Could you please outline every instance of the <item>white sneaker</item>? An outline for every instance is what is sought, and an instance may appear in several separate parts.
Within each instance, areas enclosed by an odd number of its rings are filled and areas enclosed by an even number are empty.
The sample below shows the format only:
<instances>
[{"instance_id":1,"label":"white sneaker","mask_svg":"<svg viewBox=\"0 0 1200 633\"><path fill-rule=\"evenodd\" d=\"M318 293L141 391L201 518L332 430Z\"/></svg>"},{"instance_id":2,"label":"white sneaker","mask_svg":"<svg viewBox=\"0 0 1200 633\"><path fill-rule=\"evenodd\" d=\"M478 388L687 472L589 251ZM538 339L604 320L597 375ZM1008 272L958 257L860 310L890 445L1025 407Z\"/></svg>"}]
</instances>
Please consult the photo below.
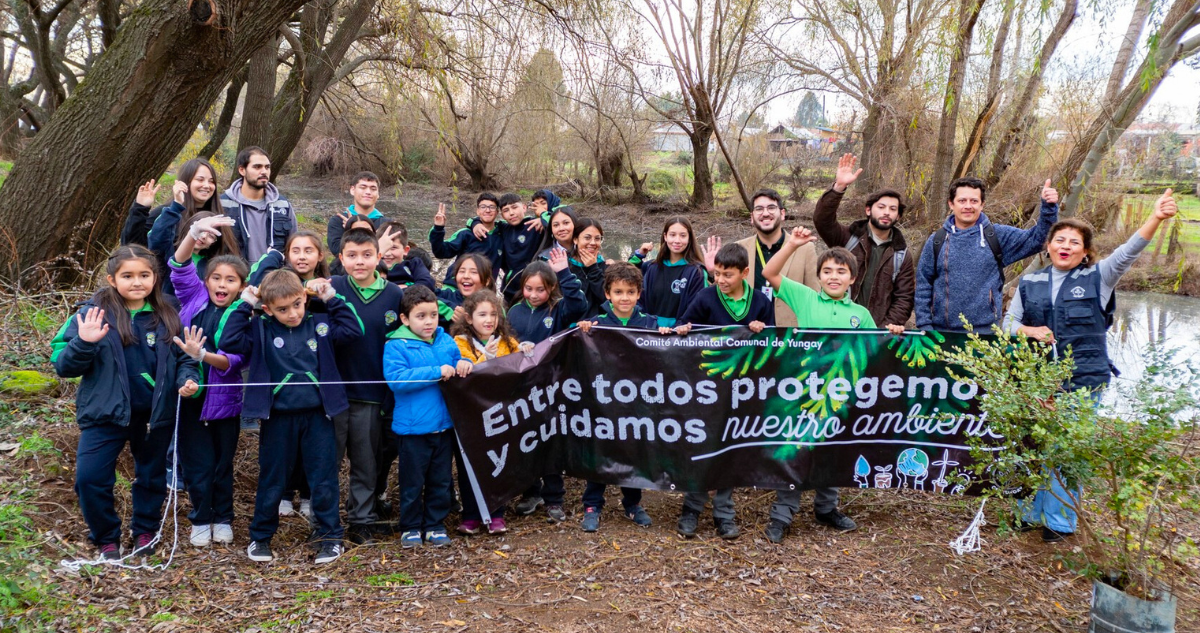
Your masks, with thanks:
<instances>
[{"instance_id":1,"label":"white sneaker","mask_svg":"<svg viewBox=\"0 0 1200 633\"><path fill-rule=\"evenodd\" d=\"M190 544L196 547L206 547L211 544L213 533L211 525L193 525L190 537Z\"/></svg>"},{"instance_id":2,"label":"white sneaker","mask_svg":"<svg viewBox=\"0 0 1200 633\"><path fill-rule=\"evenodd\" d=\"M294 507L292 501L288 500L282 500L279 505L279 508L278 512L279 516L291 516L295 514Z\"/></svg>"},{"instance_id":3,"label":"white sneaker","mask_svg":"<svg viewBox=\"0 0 1200 633\"><path fill-rule=\"evenodd\" d=\"M299 514L310 521L313 519L313 514L311 506L311 500L301 498L300 501Z\"/></svg>"},{"instance_id":4,"label":"white sneaker","mask_svg":"<svg viewBox=\"0 0 1200 633\"><path fill-rule=\"evenodd\" d=\"M217 543L230 544L233 542L233 534L231 526L228 524L216 524L212 526L212 540Z\"/></svg>"}]
</instances>

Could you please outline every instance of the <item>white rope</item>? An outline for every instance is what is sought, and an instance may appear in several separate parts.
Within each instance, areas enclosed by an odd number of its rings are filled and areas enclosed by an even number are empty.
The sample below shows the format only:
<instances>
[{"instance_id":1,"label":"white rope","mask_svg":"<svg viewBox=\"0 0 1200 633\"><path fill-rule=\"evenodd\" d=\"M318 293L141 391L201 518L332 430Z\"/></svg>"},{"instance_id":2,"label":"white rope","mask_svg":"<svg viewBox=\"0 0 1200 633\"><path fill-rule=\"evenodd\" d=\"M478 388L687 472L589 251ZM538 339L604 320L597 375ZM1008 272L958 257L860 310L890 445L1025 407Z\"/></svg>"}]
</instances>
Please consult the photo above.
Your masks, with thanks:
<instances>
[{"instance_id":1,"label":"white rope","mask_svg":"<svg viewBox=\"0 0 1200 633\"><path fill-rule=\"evenodd\" d=\"M978 510L973 520L964 533L949 543L949 547L959 556L973 552L980 551L984 540L981 535L981 527L986 524L984 513L984 508L988 498L984 497Z\"/></svg>"},{"instance_id":2,"label":"white rope","mask_svg":"<svg viewBox=\"0 0 1200 633\"><path fill-rule=\"evenodd\" d=\"M133 550L118 559L112 560L101 558L90 559L60 560L60 566L64 569L76 573L86 566L106 566L129 570L163 571L171 565L178 547L179 538L178 496L179 481L176 473L175 486L168 485L164 511L158 530L147 547L154 548L164 541L164 528L168 517L172 517L171 549L167 559L160 564L132 563L127 562L134 558L137 545L135 541ZM345 381L278 383L245 383L221 385L215 387L278 386L308 386L316 384L336 384L340 385L357 384L435 383L439 380L386 380L382 381ZM172 461L178 468L178 433L180 421L180 407L183 396L177 396L175 422L172 434Z\"/></svg>"}]
</instances>

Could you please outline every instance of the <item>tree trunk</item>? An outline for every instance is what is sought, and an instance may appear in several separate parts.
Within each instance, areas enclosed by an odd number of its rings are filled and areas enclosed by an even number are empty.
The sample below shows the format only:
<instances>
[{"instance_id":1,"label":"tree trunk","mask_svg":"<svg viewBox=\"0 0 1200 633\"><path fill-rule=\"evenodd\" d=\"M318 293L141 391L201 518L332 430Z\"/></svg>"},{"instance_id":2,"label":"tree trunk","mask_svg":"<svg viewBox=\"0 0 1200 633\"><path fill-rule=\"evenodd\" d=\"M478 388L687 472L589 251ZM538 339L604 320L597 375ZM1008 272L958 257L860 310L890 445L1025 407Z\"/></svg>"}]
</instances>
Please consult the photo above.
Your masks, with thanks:
<instances>
[{"instance_id":1,"label":"tree trunk","mask_svg":"<svg viewBox=\"0 0 1200 633\"><path fill-rule=\"evenodd\" d=\"M1079 0L1066 0L1063 11L1045 42L1029 79L1018 97L1011 102L1012 110L1007 118L1003 134L993 154L992 162L985 182L990 187L995 186L1009 167L1021 142L1027 135L1031 112L1037 100L1044 71L1048 65L1059 43L1075 19Z\"/></svg>"},{"instance_id":2,"label":"tree trunk","mask_svg":"<svg viewBox=\"0 0 1200 633\"><path fill-rule=\"evenodd\" d=\"M938 136L926 208L934 206L929 201L939 201L949 185L954 154L954 144L958 113L960 108L962 88L965 80L966 66L976 24L985 0L962 0L959 9L959 25L949 68L947 84L939 126Z\"/></svg>"},{"instance_id":3,"label":"tree trunk","mask_svg":"<svg viewBox=\"0 0 1200 633\"><path fill-rule=\"evenodd\" d=\"M332 82L347 52L375 7L377 0L358 0L346 12L328 44L321 49L318 42L313 42L313 50L297 51L297 61L303 56L304 61L295 63L275 98L270 117L270 139L263 144L272 160L272 173L281 173L300 140L322 95Z\"/></svg>"},{"instance_id":4,"label":"tree trunk","mask_svg":"<svg viewBox=\"0 0 1200 633\"><path fill-rule=\"evenodd\" d=\"M966 176L977 163L977 158L984 150L987 139L987 132L994 116L1000 105L1000 91L1005 47L1012 19L1015 12L1015 0L1006 0L1003 17L995 35L985 103L978 114L964 150L952 175L953 179Z\"/></svg>"},{"instance_id":5,"label":"tree trunk","mask_svg":"<svg viewBox=\"0 0 1200 633\"><path fill-rule=\"evenodd\" d=\"M1070 180L1066 195L1062 202L1060 214L1067 217L1075 215L1080 200L1097 168L1127 127L1135 120L1167 74L1176 63L1200 50L1200 34L1183 41L1184 34L1200 23L1200 3L1192 0L1177 0L1165 16L1159 31L1155 35L1159 45L1142 63L1129 82L1116 97L1111 108L1104 108L1092 122L1080 143L1072 150L1060 174L1060 181Z\"/></svg>"},{"instance_id":6,"label":"tree trunk","mask_svg":"<svg viewBox=\"0 0 1200 633\"><path fill-rule=\"evenodd\" d=\"M202 26L175 0L147 0L123 22L113 45L96 60L87 77L22 153L4 185L0 203L0 229L10 236L15 252L6 255L8 277L15 281L40 263L49 271L86 271L106 257L137 184L160 175L186 143L217 96L254 50L303 4L303 0L217 0L220 14L212 26Z\"/></svg>"},{"instance_id":7,"label":"tree trunk","mask_svg":"<svg viewBox=\"0 0 1200 633\"><path fill-rule=\"evenodd\" d=\"M708 208L714 204L713 181L709 161L708 150L712 134L712 128L698 121L693 124L692 132L689 136L693 150L693 190L690 200L690 206L698 208Z\"/></svg>"},{"instance_id":8,"label":"tree trunk","mask_svg":"<svg viewBox=\"0 0 1200 633\"><path fill-rule=\"evenodd\" d=\"M225 100L216 122L210 131L208 143L198 152L198 157L210 160L224 142L231 128L232 120L235 115L241 92L246 80L248 69L244 68L231 82L226 92Z\"/></svg>"},{"instance_id":9,"label":"tree trunk","mask_svg":"<svg viewBox=\"0 0 1200 633\"><path fill-rule=\"evenodd\" d=\"M1103 101L1104 107L1108 108L1112 107L1124 83L1124 78L1136 47L1147 20L1152 4L1151 0L1137 0L1125 35L1122 41L1108 79Z\"/></svg>"},{"instance_id":10,"label":"tree trunk","mask_svg":"<svg viewBox=\"0 0 1200 633\"><path fill-rule=\"evenodd\" d=\"M266 147L272 139L272 108L275 92L278 59L279 37L273 34L251 57L248 69L246 95L243 105L241 126L237 146L239 150L251 146ZM273 161L272 180L282 171L274 165L275 158L268 149L267 155Z\"/></svg>"}]
</instances>

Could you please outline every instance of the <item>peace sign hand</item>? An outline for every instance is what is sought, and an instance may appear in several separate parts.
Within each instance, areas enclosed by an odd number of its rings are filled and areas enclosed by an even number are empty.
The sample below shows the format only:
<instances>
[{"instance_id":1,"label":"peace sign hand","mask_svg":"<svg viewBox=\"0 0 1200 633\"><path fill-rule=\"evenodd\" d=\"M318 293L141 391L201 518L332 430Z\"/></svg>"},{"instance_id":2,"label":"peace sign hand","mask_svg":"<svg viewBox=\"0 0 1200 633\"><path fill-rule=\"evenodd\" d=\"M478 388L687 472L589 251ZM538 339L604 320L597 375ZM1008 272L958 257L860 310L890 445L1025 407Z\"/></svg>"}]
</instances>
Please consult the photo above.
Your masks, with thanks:
<instances>
[{"instance_id":1,"label":"peace sign hand","mask_svg":"<svg viewBox=\"0 0 1200 633\"><path fill-rule=\"evenodd\" d=\"M446 212L444 203L439 203L438 210L433 219L433 224L436 226L440 226L444 227L446 222Z\"/></svg>"}]
</instances>

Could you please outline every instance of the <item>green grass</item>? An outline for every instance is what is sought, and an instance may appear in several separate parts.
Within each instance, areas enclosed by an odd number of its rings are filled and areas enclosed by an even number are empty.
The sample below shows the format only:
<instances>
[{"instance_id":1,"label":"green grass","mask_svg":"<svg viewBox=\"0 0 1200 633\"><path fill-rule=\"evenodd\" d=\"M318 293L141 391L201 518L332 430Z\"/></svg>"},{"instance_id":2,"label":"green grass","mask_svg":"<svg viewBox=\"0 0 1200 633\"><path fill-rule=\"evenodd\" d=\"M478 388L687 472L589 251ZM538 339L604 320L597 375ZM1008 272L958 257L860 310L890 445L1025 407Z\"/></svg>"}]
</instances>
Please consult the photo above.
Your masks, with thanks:
<instances>
[{"instance_id":1,"label":"green grass","mask_svg":"<svg viewBox=\"0 0 1200 633\"><path fill-rule=\"evenodd\" d=\"M2 186L9 172L12 170L13 164L12 162L4 161L0 161L0 186Z\"/></svg>"},{"instance_id":2,"label":"green grass","mask_svg":"<svg viewBox=\"0 0 1200 633\"><path fill-rule=\"evenodd\" d=\"M403 586L413 585L416 582L408 575L401 572L396 573L376 575L366 578L366 584L376 587Z\"/></svg>"},{"instance_id":3,"label":"green grass","mask_svg":"<svg viewBox=\"0 0 1200 633\"><path fill-rule=\"evenodd\" d=\"M1180 240L1186 251L1190 253L1200 253L1200 197L1190 194L1174 194L1178 207L1177 217L1186 220L1182 226ZM1126 197L1126 203L1141 201L1145 204L1146 214L1151 213L1153 205L1159 196L1155 195L1134 195ZM1141 219L1134 219L1134 226L1140 225Z\"/></svg>"}]
</instances>

